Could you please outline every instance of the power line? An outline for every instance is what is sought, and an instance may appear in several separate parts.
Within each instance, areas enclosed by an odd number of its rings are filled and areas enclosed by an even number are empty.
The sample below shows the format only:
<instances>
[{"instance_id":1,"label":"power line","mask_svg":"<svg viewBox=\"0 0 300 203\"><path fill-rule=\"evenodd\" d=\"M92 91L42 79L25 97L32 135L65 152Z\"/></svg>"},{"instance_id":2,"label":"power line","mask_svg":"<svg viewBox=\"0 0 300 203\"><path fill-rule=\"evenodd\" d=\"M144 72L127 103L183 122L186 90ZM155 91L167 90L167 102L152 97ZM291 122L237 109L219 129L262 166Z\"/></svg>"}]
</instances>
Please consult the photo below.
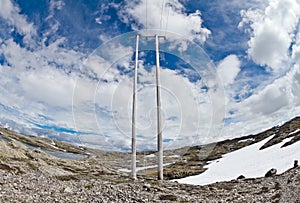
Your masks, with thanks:
<instances>
[{"instance_id":1,"label":"power line","mask_svg":"<svg viewBox=\"0 0 300 203\"><path fill-rule=\"evenodd\" d=\"M171 7L169 5L167 14L166 23L165 34L165 36L168 28L168 22L170 10Z\"/></svg>"},{"instance_id":2,"label":"power line","mask_svg":"<svg viewBox=\"0 0 300 203\"><path fill-rule=\"evenodd\" d=\"M148 5L147 0L146 1L146 13L145 11L146 15L146 33L148 36L148 19L147 21L148 15Z\"/></svg>"},{"instance_id":3,"label":"power line","mask_svg":"<svg viewBox=\"0 0 300 203\"><path fill-rule=\"evenodd\" d=\"M161 12L160 25L160 30L162 30L162 23L164 10L165 2L165 0L163 0L162 5Z\"/></svg>"}]
</instances>

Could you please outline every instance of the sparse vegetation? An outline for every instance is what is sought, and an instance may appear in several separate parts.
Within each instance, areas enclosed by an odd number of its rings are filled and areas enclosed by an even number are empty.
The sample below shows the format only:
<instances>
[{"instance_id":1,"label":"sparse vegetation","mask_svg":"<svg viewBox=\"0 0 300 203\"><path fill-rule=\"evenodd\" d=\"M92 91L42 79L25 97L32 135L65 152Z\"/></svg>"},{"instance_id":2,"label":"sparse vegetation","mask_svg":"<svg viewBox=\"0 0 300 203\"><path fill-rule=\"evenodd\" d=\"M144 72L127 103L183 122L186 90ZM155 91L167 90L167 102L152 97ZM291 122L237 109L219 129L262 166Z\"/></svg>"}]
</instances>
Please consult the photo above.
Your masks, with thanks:
<instances>
[{"instance_id":1,"label":"sparse vegetation","mask_svg":"<svg viewBox=\"0 0 300 203\"><path fill-rule=\"evenodd\" d=\"M37 169L35 165L31 162L27 162L28 167L32 170L36 170Z\"/></svg>"}]
</instances>

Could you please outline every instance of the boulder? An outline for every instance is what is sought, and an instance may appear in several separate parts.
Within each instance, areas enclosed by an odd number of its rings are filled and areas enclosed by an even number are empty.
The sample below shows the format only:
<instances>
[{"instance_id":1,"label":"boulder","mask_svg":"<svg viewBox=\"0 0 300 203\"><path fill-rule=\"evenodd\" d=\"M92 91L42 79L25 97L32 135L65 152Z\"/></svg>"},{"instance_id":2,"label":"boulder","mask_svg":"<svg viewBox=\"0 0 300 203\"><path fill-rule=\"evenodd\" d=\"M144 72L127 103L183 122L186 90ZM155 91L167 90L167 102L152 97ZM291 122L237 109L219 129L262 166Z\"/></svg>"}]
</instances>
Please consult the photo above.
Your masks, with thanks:
<instances>
[{"instance_id":1,"label":"boulder","mask_svg":"<svg viewBox=\"0 0 300 203\"><path fill-rule=\"evenodd\" d=\"M294 160L294 164L293 168L297 168L298 166L298 160Z\"/></svg>"},{"instance_id":2,"label":"boulder","mask_svg":"<svg viewBox=\"0 0 300 203\"><path fill-rule=\"evenodd\" d=\"M176 201L177 201L177 196L173 194L163 194L159 196L160 201L161 200Z\"/></svg>"},{"instance_id":3,"label":"boulder","mask_svg":"<svg viewBox=\"0 0 300 203\"><path fill-rule=\"evenodd\" d=\"M269 170L265 175L265 177L271 177L276 175L277 171L275 168L273 168Z\"/></svg>"},{"instance_id":4,"label":"boulder","mask_svg":"<svg viewBox=\"0 0 300 203\"><path fill-rule=\"evenodd\" d=\"M245 176L243 175L241 175L237 177L237 180L244 179L245 179Z\"/></svg>"}]
</instances>

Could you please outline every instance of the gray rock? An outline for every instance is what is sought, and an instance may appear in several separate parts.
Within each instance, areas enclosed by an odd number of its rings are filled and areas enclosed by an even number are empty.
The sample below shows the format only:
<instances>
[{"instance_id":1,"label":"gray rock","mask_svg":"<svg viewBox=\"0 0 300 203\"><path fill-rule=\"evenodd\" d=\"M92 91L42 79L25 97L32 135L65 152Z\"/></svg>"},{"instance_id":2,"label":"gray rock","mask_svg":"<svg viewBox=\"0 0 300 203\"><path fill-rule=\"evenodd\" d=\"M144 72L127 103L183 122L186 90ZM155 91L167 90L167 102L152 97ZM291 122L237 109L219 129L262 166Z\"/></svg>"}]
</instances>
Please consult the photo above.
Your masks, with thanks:
<instances>
[{"instance_id":1,"label":"gray rock","mask_svg":"<svg viewBox=\"0 0 300 203\"><path fill-rule=\"evenodd\" d=\"M299 167L298 166L298 160L294 160L294 164L293 168Z\"/></svg>"},{"instance_id":2,"label":"gray rock","mask_svg":"<svg viewBox=\"0 0 300 203\"><path fill-rule=\"evenodd\" d=\"M151 184L144 184L143 187L145 190L150 191L151 189Z\"/></svg>"},{"instance_id":3,"label":"gray rock","mask_svg":"<svg viewBox=\"0 0 300 203\"><path fill-rule=\"evenodd\" d=\"M243 175L241 175L237 177L237 180L244 179L245 179L245 176Z\"/></svg>"},{"instance_id":4,"label":"gray rock","mask_svg":"<svg viewBox=\"0 0 300 203\"><path fill-rule=\"evenodd\" d=\"M273 168L269 170L265 175L265 177L270 177L276 175L277 171L275 168Z\"/></svg>"},{"instance_id":5,"label":"gray rock","mask_svg":"<svg viewBox=\"0 0 300 203\"><path fill-rule=\"evenodd\" d=\"M73 191L70 187L66 187L64 190L65 193L72 193Z\"/></svg>"}]
</instances>

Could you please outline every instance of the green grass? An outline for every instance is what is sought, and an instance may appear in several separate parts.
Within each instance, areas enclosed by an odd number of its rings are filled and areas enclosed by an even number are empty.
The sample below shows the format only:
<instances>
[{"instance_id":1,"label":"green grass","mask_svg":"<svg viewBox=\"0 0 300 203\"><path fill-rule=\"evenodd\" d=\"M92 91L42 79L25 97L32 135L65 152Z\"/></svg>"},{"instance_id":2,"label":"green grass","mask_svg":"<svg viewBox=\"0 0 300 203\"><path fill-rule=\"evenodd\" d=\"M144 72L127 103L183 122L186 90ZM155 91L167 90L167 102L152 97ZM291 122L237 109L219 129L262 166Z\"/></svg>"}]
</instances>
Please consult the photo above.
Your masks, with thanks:
<instances>
[{"instance_id":1,"label":"green grass","mask_svg":"<svg viewBox=\"0 0 300 203\"><path fill-rule=\"evenodd\" d=\"M38 168L31 162L27 162L28 167L32 170L36 170Z\"/></svg>"}]
</instances>

